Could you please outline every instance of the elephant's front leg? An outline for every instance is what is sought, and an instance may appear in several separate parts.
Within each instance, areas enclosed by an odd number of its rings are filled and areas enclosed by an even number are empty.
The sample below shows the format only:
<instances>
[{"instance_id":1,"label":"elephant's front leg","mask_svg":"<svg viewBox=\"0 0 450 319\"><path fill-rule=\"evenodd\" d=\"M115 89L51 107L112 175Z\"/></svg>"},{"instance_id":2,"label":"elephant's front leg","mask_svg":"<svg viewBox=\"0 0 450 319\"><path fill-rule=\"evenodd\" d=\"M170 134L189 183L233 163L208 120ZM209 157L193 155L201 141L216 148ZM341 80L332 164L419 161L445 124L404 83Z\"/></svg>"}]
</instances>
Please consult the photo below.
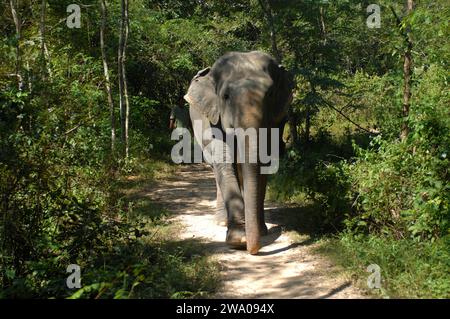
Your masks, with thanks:
<instances>
[{"instance_id":1,"label":"elephant's front leg","mask_svg":"<svg viewBox=\"0 0 450 319\"><path fill-rule=\"evenodd\" d=\"M214 169L217 183L220 189L227 214L228 227L226 239L227 244L236 248L246 248L245 227L245 218L244 201L239 186L233 166L231 163L219 163L214 165Z\"/></svg>"},{"instance_id":2,"label":"elephant's front leg","mask_svg":"<svg viewBox=\"0 0 450 319\"><path fill-rule=\"evenodd\" d=\"M262 187L258 188L258 195L257 212L259 216L258 221L259 219L259 225L258 225L261 235L267 235L268 231L267 227L264 220L264 203L266 191L267 179L267 175L261 174L258 177L258 184ZM237 173L240 186L242 191L243 186L242 171L241 164L237 165Z\"/></svg>"}]
</instances>

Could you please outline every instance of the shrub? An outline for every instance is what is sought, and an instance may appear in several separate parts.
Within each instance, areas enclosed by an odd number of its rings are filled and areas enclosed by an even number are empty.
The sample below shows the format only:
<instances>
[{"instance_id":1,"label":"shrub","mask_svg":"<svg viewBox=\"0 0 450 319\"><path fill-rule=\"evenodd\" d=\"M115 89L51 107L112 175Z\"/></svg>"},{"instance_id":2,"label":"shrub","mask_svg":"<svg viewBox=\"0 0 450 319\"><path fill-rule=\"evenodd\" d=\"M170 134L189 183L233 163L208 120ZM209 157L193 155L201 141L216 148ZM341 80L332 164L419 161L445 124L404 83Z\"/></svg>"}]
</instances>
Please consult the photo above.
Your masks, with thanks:
<instances>
[{"instance_id":1,"label":"shrub","mask_svg":"<svg viewBox=\"0 0 450 319\"><path fill-rule=\"evenodd\" d=\"M448 115L449 93L445 93L445 78L439 68L431 68L417 87L418 102L413 106L409 121L411 131L407 140L403 141L382 139L382 135L373 140L369 150L358 149L358 159L350 165L352 190L355 194L358 214L346 223L352 229L373 233L393 234L397 238L413 237L419 239L436 239L449 233L450 217L449 158L450 135L443 132L450 132L450 119Z\"/></svg>"}]
</instances>

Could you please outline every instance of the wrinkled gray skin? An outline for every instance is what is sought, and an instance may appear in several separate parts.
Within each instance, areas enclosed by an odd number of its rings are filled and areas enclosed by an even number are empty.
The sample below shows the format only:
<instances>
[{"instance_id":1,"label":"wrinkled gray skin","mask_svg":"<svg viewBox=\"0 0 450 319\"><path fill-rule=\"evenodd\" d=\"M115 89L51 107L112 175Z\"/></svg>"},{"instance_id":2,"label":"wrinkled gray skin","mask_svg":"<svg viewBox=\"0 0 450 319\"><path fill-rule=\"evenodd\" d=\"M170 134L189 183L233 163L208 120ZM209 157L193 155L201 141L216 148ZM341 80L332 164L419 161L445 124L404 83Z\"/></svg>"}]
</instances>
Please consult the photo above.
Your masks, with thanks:
<instances>
[{"instance_id":1,"label":"wrinkled gray skin","mask_svg":"<svg viewBox=\"0 0 450 319\"><path fill-rule=\"evenodd\" d=\"M253 51L245 53L237 52L227 53L216 61L212 67L199 71L192 81L185 98L190 105L190 115L192 121L203 120L203 130L213 126L224 130L228 128L269 128L278 128L283 132L288 106L292 98L292 80L287 71L283 68L271 57L265 53ZM261 236L267 234L267 228L264 221L264 200L266 189L267 175L260 174L260 164L249 163L246 154L246 162L234 164L226 163L212 164L218 187L218 207L224 207L226 214L226 223L228 227L226 241L232 248L246 248L250 254L257 254L261 246L260 241ZM245 153L258 152L259 145L250 146L246 142ZM197 141L201 140L201 133L194 130ZM211 141L204 139L203 148ZM280 137L280 145L284 145Z\"/></svg>"}]
</instances>

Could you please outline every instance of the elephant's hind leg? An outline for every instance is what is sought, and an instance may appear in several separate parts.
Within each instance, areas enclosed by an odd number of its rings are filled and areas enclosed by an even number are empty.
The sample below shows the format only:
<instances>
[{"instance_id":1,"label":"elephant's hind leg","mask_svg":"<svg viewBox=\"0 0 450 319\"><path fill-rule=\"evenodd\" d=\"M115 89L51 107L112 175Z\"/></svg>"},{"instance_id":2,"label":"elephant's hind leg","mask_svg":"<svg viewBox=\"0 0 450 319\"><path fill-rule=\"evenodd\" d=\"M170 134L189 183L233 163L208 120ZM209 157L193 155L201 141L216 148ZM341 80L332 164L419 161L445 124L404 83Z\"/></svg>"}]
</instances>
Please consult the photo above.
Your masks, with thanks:
<instances>
[{"instance_id":1,"label":"elephant's hind leg","mask_svg":"<svg viewBox=\"0 0 450 319\"><path fill-rule=\"evenodd\" d=\"M228 220L227 213L221 190L216 177L216 191L217 189L216 196L216 206L215 219L217 224L221 226L225 226L225 228L228 224Z\"/></svg>"},{"instance_id":2,"label":"elephant's hind leg","mask_svg":"<svg viewBox=\"0 0 450 319\"><path fill-rule=\"evenodd\" d=\"M261 187L258 190L259 194L258 195L258 208L257 212L260 216L259 221L259 225L258 225L261 235L264 236L268 234L268 230L266 224L265 225L264 210L264 204L266 192L267 180L267 175L261 174L259 177L259 183Z\"/></svg>"}]
</instances>

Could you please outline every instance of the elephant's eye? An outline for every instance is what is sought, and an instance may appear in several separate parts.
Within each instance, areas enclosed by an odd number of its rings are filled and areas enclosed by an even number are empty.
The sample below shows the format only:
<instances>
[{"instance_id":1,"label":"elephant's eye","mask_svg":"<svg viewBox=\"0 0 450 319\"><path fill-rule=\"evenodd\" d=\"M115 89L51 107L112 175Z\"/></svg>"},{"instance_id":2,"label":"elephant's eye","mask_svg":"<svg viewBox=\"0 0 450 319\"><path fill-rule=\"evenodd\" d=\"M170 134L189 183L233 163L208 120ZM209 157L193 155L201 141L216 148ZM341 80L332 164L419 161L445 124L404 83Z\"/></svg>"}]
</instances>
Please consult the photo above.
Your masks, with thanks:
<instances>
[{"instance_id":1,"label":"elephant's eye","mask_svg":"<svg viewBox=\"0 0 450 319\"><path fill-rule=\"evenodd\" d=\"M225 93L223 97L224 97L225 100L229 99L230 95L227 93Z\"/></svg>"}]
</instances>

